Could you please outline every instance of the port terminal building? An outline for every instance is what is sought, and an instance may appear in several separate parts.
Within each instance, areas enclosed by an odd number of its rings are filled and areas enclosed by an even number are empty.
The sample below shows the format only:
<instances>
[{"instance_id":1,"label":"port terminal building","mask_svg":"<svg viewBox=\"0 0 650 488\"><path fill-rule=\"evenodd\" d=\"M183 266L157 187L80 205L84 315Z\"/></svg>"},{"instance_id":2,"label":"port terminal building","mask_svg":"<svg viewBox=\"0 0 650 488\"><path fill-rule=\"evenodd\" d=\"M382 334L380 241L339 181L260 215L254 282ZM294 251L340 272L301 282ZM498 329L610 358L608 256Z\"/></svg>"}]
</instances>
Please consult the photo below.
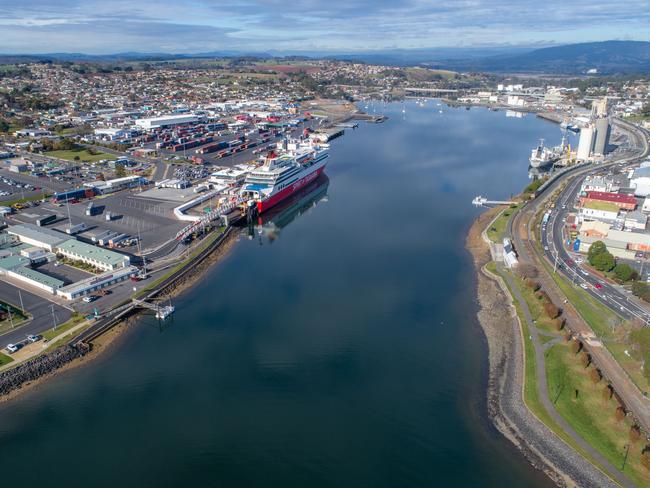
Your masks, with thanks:
<instances>
[{"instance_id":1,"label":"port terminal building","mask_svg":"<svg viewBox=\"0 0 650 488\"><path fill-rule=\"evenodd\" d=\"M22 224L9 227L0 245L0 276L5 276L39 289L71 300L128 279L138 273L138 269L130 264L130 258L126 255L79 241L63 233L31 224ZM57 260L55 255L61 255L71 260L87 263L103 272L67 285L64 281L33 268L35 264Z\"/></svg>"}]
</instances>

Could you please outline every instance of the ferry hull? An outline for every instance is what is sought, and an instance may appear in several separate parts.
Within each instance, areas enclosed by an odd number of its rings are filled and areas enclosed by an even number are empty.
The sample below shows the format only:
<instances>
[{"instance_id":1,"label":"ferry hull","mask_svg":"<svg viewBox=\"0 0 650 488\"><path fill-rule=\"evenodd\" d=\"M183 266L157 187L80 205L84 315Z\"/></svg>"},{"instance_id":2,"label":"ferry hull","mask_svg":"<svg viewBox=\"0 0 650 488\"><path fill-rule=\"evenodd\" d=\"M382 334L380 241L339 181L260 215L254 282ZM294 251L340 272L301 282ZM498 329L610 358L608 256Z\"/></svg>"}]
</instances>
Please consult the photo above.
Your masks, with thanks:
<instances>
[{"instance_id":1,"label":"ferry hull","mask_svg":"<svg viewBox=\"0 0 650 488\"><path fill-rule=\"evenodd\" d=\"M322 165L314 171L298 180L290 186L272 195L267 199L257 202L257 209L260 214L270 209L276 205L318 178L325 169L325 164Z\"/></svg>"}]
</instances>

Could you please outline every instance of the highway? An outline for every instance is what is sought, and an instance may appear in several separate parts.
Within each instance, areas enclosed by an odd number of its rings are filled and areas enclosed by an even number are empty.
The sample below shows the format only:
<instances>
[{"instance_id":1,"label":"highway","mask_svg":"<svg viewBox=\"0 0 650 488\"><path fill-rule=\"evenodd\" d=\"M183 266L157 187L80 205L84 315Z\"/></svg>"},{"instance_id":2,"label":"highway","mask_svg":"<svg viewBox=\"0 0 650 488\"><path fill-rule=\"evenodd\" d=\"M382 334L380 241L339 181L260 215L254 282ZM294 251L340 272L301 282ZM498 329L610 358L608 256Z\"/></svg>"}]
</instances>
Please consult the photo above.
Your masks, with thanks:
<instances>
[{"instance_id":1,"label":"highway","mask_svg":"<svg viewBox=\"0 0 650 488\"><path fill-rule=\"evenodd\" d=\"M566 248L565 222L567 215L572 211L580 186L586 175L581 175L573 178L559 196L547 224L542 224L541 235L542 245L549 261L553 263L555 270L563 274L574 283L580 286L594 298L626 319L638 318L645 323L650 322L650 313L644 308L638 305L630 298L631 293L619 285L615 285L592 274L578 262L585 257L570 251Z\"/></svg>"},{"instance_id":2,"label":"highway","mask_svg":"<svg viewBox=\"0 0 650 488\"><path fill-rule=\"evenodd\" d=\"M562 234L551 234L549 239L549 232L557 231L568 208L572 203L579 184L586 175L600 171L610 166L637 163L648 155L647 132L643 131L643 137L639 137L644 148L635 155L623 154L595 167L581 168L557 179L547 186L543 193L527 203L508 223L508 231L521 262L528 262L537 266L538 252L534 243L536 239L532 227L534 217L548 201L551 195L565 185L558 198L555 212L542 235L548 249L544 251L547 259L554 265L557 254L563 251ZM594 362L612 384L624 403L646 432L650 431L650 400L638 388L608 350L597 338L589 325L567 299L549 275L540 269L539 281L554 303L563 308L563 314L571 331L584 343ZM591 286L596 284L596 279L579 271L573 266L566 265L566 255L562 254L559 258L565 260L560 272L566 272L571 279L582 279L590 294L622 316L633 316L638 313L636 305L628 300L613 286L604 283L598 291L604 290L604 295L597 294ZM636 127L632 129L637 133L641 130ZM606 294L612 298L603 298Z\"/></svg>"}]
</instances>

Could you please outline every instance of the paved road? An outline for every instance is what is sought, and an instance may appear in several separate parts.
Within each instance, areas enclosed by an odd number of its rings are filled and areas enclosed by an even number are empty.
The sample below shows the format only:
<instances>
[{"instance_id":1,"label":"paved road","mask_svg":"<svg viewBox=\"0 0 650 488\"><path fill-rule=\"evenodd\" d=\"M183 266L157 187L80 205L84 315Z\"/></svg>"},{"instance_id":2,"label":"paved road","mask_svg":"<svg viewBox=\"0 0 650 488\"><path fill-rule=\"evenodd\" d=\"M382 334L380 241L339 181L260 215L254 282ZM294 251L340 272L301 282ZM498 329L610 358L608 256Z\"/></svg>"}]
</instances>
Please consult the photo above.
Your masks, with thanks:
<instances>
[{"instance_id":1,"label":"paved road","mask_svg":"<svg viewBox=\"0 0 650 488\"><path fill-rule=\"evenodd\" d=\"M542 226L542 244L549 260L557 266L557 271L562 273L569 279L586 290L591 296L626 319L638 318L646 322L650 321L650 314L646 308L637 304L630 300L630 293L620 286L611 284L592 274L576 262L576 257L565 247L566 237L564 233L564 222L568 213L572 211L574 199L585 176L581 175L572 180L558 197L556 207L552 212L547 224Z\"/></svg>"},{"instance_id":2,"label":"paved road","mask_svg":"<svg viewBox=\"0 0 650 488\"><path fill-rule=\"evenodd\" d=\"M539 336L540 332L533 321L532 316L526 302L515 283L510 274L501 272L507 282L514 295L514 299L518 302L523 312L534 348L535 354L536 371L538 390L543 405L547 412L562 429L567 434L572 438L574 442L587 452L611 474L621 486L633 487L634 485L629 479L605 458L595 449L588 444L565 420L558 412L550 399L545 366L544 361L545 344L540 341Z\"/></svg>"},{"instance_id":3,"label":"paved road","mask_svg":"<svg viewBox=\"0 0 650 488\"><path fill-rule=\"evenodd\" d=\"M65 322L71 317L72 313L69 309L47 301L39 296L24 290L20 290L24 306L28 312L32 315L32 320L21 326L0 335L0 347L4 347L8 344L22 341L30 334L39 334L53 327L55 321L59 325ZM20 306L20 298L16 287L4 281L0 281L0 300L7 301L17 306ZM52 311L54 309L54 318Z\"/></svg>"},{"instance_id":4,"label":"paved road","mask_svg":"<svg viewBox=\"0 0 650 488\"><path fill-rule=\"evenodd\" d=\"M626 373L604 346L587 347L593 359L605 376L610 381L629 409L646 432L650 432L650 401L634 384ZM534 239L531 232L532 218L555 190L565 183L566 178L560 178L551 184L544 194L528 203L509 223L508 229L521 261L536 264L537 255L533 243ZM567 299L549 275L540 267L540 271L540 282L551 298L557 304L563 304L565 316L573 331L583 337L594 337L592 329L578 313L571 303L564 303ZM587 174L595 169L582 169L570 174L569 177ZM645 143L642 158L648 154L648 147ZM622 161L612 161L607 164L617 164ZM599 165L600 168L607 165ZM622 162L631 162L627 160Z\"/></svg>"}]
</instances>

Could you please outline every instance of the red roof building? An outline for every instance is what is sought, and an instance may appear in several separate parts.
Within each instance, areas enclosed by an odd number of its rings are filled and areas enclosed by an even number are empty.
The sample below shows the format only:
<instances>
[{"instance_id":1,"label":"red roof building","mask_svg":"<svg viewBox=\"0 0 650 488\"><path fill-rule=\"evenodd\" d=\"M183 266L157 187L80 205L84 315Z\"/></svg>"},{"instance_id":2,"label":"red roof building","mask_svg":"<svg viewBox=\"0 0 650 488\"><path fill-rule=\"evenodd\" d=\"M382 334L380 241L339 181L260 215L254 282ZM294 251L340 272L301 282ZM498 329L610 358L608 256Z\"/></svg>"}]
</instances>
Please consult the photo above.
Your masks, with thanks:
<instances>
[{"instance_id":1,"label":"red roof building","mask_svg":"<svg viewBox=\"0 0 650 488\"><path fill-rule=\"evenodd\" d=\"M583 192L580 197L580 205L582 206L591 201L598 201L612 203L619 207L620 209L629 210L633 210L636 208L637 204L636 198L632 195L628 194L614 193L595 191L589 191L587 192Z\"/></svg>"}]
</instances>

